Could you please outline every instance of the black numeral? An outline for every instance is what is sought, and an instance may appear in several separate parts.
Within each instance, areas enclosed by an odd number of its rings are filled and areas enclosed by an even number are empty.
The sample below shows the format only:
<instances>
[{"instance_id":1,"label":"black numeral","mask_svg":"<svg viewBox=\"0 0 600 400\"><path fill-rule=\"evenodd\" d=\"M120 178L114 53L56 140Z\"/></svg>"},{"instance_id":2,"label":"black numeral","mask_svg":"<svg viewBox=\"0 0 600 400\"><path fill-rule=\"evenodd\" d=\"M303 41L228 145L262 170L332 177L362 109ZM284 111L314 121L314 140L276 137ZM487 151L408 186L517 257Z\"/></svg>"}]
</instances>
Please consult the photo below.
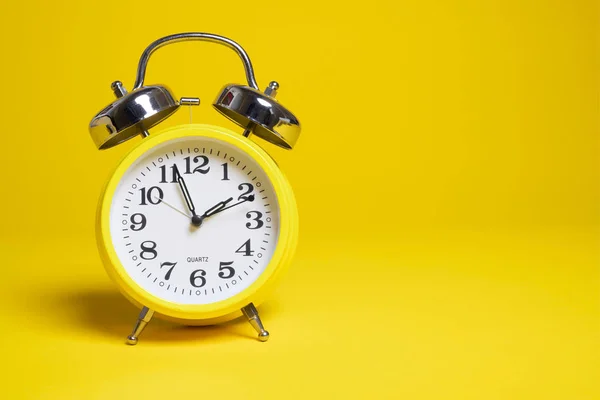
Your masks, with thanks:
<instances>
[{"instance_id":1,"label":"black numeral","mask_svg":"<svg viewBox=\"0 0 600 400\"><path fill-rule=\"evenodd\" d=\"M162 189L158 187L154 186L146 190L146 188L140 188L141 196L141 201L140 205L147 205L146 201L153 205L159 204L162 200L164 196Z\"/></svg>"},{"instance_id":2,"label":"black numeral","mask_svg":"<svg viewBox=\"0 0 600 400\"><path fill-rule=\"evenodd\" d=\"M167 272L164 279L167 280L169 280L172 272L177 263L178 262L172 263L174 262L164 262L160 264L160 266L161 270L163 266L170 267Z\"/></svg>"},{"instance_id":3,"label":"black numeral","mask_svg":"<svg viewBox=\"0 0 600 400\"><path fill-rule=\"evenodd\" d=\"M206 278L203 277L207 274L204 270L200 269L193 271L190 276L190 281L191 285L198 288L204 286L206 283ZM200 280L200 284L197 284L198 280Z\"/></svg>"},{"instance_id":4,"label":"black numeral","mask_svg":"<svg viewBox=\"0 0 600 400\"><path fill-rule=\"evenodd\" d=\"M252 222L247 222L245 226L249 229L257 229L261 228L264 224L264 223L261 219L263 215L261 212L257 211L251 211L246 214L246 217L250 219L255 222L256 222L256 226L253 226ZM252 214L256 214L256 217L253 218Z\"/></svg>"},{"instance_id":5,"label":"black numeral","mask_svg":"<svg viewBox=\"0 0 600 400\"><path fill-rule=\"evenodd\" d=\"M233 264L233 261L228 262L220 262L218 277L225 279L229 279L235 275L235 271L233 267L230 266Z\"/></svg>"},{"instance_id":6,"label":"black numeral","mask_svg":"<svg viewBox=\"0 0 600 400\"><path fill-rule=\"evenodd\" d=\"M193 158L193 163L198 163L201 158L202 160L202 164L192 170L191 171L192 161L190 156L184 158L186 165L185 175L186 174L199 173L204 174L208 173L210 169L211 168L207 166L209 162L209 161L208 157L204 156L197 156ZM204 169L202 168L207 167Z\"/></svg>"},{"instance_id":7,"label":"black numeral","mask_svg":"<svg viewBox=\"0 0 600 400\"><path fill-rule=\"evenodd\" d=\"M145 260L152 260L156 258L157 257L157 253L156 248L157 244L155 242L151 241L145 241L141 243L141 247L142 251L140 253L140 257Z\"/></svg>"},{"instance_id":8,"label":"black numeral","mask_svg":"<svg viewBox=\"0 0 600 400\"><path fill-rule=\"evenodd\" d=\"M168 183L167 180L167 168L165 165L161 165L163 166L160 166L161 174L161 178L160 183ZM169 168L171 168L171 174L172 178L170 183L177 183L177 170L175 165L173 165Z\"/></svg>"},{"instance_id":9,"label":"black numeral","mask_svg":"<svg viewBox=\"0 0 600 400\"><path fill-rule=\"evenodd\" d=\"M239 201L246 200L248 199L249 195L253 192L254 188L252 184L248 183L243 183L238 186L238 189L243 191L243 192L238 198Z\"/></svg>"},{"instance_id":10,"label":"black numeral","mask_svg":"<svg viewBox=\"0 0 600 400\"><path fill-rule=\"evenodd\" d=\"M251 250L251 241L249 238L245 243L236 250L235 253L240 253L244 255L245 256L253 256L251 255L255 252Z\"/></svg>"},{"instance_id":11,"label":"black numeral","mask_svg":"<svg viewBox=\"0 0 600 400\"><path fill-rule=\"evenodd\" d=\"M227 163L223 163L222 165L223 169L223 178L220 180L229 180L228 173L228 165Z\"/></svg>"},{"instance_id":12,"label":"black numeral","mask_svg":"<svg viewBox=\"0 0 600 400\"><path fill-rule=\"evenodd\" d=\"M130 227L133 231L139 231L145 228L146 224L146 218L144 214L138 213L136 213L131 215L130 220L132 224Z\"/></svg>"}]
</instances>

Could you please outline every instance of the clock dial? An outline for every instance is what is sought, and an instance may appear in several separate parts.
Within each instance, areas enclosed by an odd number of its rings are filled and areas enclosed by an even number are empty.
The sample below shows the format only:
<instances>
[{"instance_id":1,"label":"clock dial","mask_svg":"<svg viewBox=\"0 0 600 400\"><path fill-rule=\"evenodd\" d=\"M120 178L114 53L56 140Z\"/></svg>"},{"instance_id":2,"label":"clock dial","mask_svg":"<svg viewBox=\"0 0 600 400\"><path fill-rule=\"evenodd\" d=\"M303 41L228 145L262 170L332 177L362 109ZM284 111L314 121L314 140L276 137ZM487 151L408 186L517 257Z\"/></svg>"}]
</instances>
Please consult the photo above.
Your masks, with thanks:
<instances>
[{"instance_id":1,"label":"clock dial","mask_svg":"<svg viewBox=\"0 0 600 400\"><path fill-rule=\"evenodd\" d=\"M113 246L127 274L146 291L164 300L181 304L207 304L217 302L238 294L252 284L266 268L277 246L279 230L279 207L274 189L266 174L250 156L231 144L215 139L198 136L181 138L168 141L149 150L128 168L118 185L112 200L110 215L110 229Z\"/></svg>"}]
</instances>

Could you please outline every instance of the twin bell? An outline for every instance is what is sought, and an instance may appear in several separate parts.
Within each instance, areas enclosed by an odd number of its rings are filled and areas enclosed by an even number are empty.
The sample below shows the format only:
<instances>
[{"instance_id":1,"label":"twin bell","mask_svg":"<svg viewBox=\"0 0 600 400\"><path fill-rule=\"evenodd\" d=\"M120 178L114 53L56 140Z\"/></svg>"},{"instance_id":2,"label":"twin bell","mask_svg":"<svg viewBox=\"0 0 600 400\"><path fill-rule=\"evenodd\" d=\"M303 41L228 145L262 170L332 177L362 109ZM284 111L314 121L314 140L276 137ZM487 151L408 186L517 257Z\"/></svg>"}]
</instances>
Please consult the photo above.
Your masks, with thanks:
<instances>
[{"instance_id":1,"label":"twin bell","mask_svg":"<svg viewBox=\"0 0 600 400\"><path fill-rule=\"evenodd\" d=\"M292 113L275 99L279 86L277 82L271 82L264 91L260 91L256 82L251 62L247 54L239 44L225 37L207 33L194 32L171 35L157 40L148 46L139 61L136 81L133 89L129 93L120 81L113 82L111 87L117 99L102 110L91 121L89 127L90 134L98 149L107 149L137 136L148 136L148 130L157 125L177 111L182 105L195 106L200 105L200 99L192 97L183 97L178 100L171 90L164 85L144 85L144 79L147 63L152 53L159 48L171 43L194 40L207 41L227 46L236 52L244 64L248 85L229 84L225 85L213 103L213 107L223 115L245 129L244 136L255 135L284 149L292 149L298 139L300 132L300 123Z\"/></svg>"}]
</instances>

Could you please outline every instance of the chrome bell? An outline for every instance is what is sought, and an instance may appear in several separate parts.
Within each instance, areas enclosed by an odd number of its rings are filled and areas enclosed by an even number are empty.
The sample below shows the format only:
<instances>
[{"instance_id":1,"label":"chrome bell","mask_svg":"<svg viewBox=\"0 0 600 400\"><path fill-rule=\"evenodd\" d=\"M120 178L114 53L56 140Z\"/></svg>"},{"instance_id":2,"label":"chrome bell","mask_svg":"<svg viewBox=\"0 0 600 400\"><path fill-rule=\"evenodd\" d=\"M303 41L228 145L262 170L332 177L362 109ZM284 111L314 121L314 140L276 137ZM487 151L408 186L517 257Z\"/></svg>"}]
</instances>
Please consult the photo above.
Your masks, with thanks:
<instances>
[{"instance_id":1,"label":"chrome bell","mask_svg":"<svg viewBox=\"0 0 600 400\"><path fill-rule=\"evenodd\" d=\"M91 121L89 127L90 134L97 147L102 150L112 147L139 135L148 136L147 130L161 122L175 112L181 104L192 105L199 105L199 98L183 98L179 101L175 100L174 96L168 88L160 85L144 86L127 93L121 82L117 81L110 85L118 99L98 113Z\"/></svg>"},{"instance_id":2,"label":"chrome bell","mask_svg":"<svg viewBox=\"0 0 600 400\"><path fill-rule=\"evenodd\" d=\"M134 89L129 94L120 81L113 82L112 88L118 99L98 113L90 122L89 130L93 140L99 149L107 149L139 135L148 136L147 130L156 125L171 115L182 105L199 105L200 99L191 97L182 98L178 102L168 88L161 85L143 86L148 61L153 52L167 44L185 41L204 41L221 44L235 51L242 61L245 69L248 86L230 84L225 86L213 105L219 112L245 129L244 136L248 137L252 133L261 138L286 149L292 149L300 135L300 124L294 115L274 99L279 87L278 82L271 82L264 93L259 91L250 59L242 47L234 41L225 37L213 34L200 32L189 32L166 36L155 41L146 48L139 61Z\"/></svg>"},{"instance_id":3,"label":"chrome bell","mask_svg":"<svg viewBox=\"0 0 600 400\"><path fill-rule=\"evenodd\" d=\"M273 80L263 93L251 87L239 85L226 85L215 101L213 105L218 111L231 120L246 129L243 135L247 136L250 132L267 141L285 149L292 149L299 137L301 128L298 120L290 111L275 100L279 84Z\"/></svg>"}]
</instances>

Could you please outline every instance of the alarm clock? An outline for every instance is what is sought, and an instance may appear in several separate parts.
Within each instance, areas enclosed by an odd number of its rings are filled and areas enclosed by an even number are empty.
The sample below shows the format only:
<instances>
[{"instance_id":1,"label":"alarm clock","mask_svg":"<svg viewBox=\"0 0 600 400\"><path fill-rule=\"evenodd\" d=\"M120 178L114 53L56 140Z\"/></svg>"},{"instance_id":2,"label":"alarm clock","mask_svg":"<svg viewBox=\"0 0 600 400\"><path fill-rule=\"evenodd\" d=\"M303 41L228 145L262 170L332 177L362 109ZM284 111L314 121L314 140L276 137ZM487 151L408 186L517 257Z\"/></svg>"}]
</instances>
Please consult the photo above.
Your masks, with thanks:
<instances>
[{"instance_id":1,"label":"alarm clock","mask_svg":"<svg viewBox=\"0 0 600 400\"><path fill-rule=\"evenodd\" d=\"M100 197L96 222L97 246L106 271L124 295L142 310L126 343L134 345L153 316L189 325L218 324L244 315L264 342L269 338L256 308L274 287L291 260L298 240L298 214L292 188L275 161L253 138L259 138L286 149L293 149L300 135L300 123L292 113L275 99L279 85L272 81L263 92L259 90L250 59L242 47L231 39L214 34L194 32L170 35L156 40L145 49L139 61L135 84L129 93L118 80L111 87L117 99L97 114L90 122L89 132L98 150L108 149L135 137L143 138L122 160L108 180ZM185 124L150 134L151 130L183 106L198 106L201 100L194 97L176 98L165 85L143 85L147 63L155 50L168 44L190 40L206 41L227 46L238 54L245 68L247 85L227 84L212 104L217 111L244 129L242 133L207 124Z\"/></svg>"}]
</instances>

